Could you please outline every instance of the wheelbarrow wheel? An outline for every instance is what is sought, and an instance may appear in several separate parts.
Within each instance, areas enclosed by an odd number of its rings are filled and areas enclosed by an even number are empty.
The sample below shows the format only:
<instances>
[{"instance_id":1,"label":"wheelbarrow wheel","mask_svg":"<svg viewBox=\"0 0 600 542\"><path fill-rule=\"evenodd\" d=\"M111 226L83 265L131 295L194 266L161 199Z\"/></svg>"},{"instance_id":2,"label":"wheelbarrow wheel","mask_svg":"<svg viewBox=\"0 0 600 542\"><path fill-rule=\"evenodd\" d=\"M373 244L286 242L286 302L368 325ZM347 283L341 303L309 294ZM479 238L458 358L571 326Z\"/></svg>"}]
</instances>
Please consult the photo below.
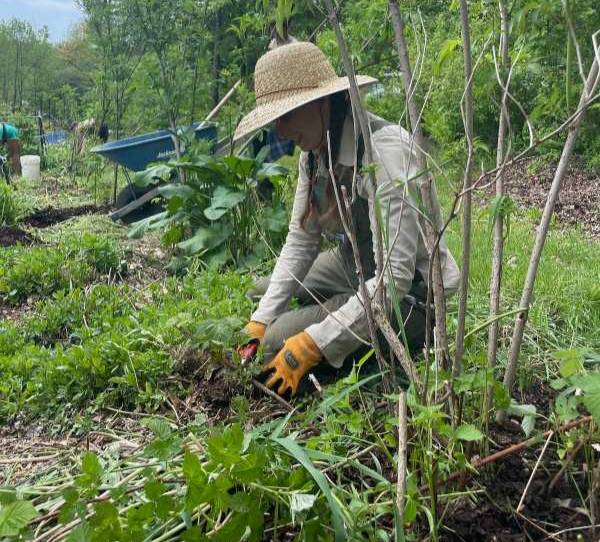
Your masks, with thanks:
<instances>
[{"instance_id":1,"label":"wheelbarrow wheel","mask_svg":"<svg viewBox=\"0 0 600 542\"><path fill-rule=\"evenodd\" d=\"M121 217L121 221L126 224L130 224L158 213L164 211L165 207L162 198L157 197L134 210ZM132 185L127 185L118 194L116 199L115 208L120 209L142 196L151 190L155 188L155 186L144 187L142 188Z\"/></svg>"}]
</instances>

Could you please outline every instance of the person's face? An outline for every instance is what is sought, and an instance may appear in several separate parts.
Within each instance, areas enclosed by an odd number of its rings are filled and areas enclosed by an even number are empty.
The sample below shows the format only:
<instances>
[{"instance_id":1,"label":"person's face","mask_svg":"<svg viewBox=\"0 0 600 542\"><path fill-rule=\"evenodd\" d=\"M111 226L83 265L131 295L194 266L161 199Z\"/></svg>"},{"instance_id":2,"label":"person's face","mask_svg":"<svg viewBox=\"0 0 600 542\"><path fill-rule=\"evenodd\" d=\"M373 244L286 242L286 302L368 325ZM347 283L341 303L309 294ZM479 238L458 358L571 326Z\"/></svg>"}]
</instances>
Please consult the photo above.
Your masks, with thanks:
<instances>
[{"instance_id":1,"label":"person's face","mask_svg":"<svg viewBox=\"0 0 600 542\"><path fill-rule=\"evenodd\" d=\"M290 139L304 151L316 150L326 145L326 132L329 126L330 103L328 98L323 98L304 105L284 115L275 121L276 130L279 136L285 139Z\"/></svg>"}]
</instances>

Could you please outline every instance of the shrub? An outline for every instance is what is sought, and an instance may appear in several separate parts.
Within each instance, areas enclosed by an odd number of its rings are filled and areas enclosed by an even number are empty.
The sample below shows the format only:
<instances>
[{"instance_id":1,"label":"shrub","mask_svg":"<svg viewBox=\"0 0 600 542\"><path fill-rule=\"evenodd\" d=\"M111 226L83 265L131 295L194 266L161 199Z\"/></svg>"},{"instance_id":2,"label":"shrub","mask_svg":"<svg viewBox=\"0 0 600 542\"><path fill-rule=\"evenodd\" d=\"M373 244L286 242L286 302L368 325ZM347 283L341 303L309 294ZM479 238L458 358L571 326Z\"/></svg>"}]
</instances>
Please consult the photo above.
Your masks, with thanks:
<instances>
[{"instance_id":1,"label":"shrub","mask_svg":"<svg viewBox=\"0 0 600 542\"><path fill-rule=\"evenodd\" d=\"M73 239L56 247L39 247L29 248L17 247L7 250L0 259L3 263L0 267L0 297L11 303L18 303L32 295L47 296L64 289L69 289L86 284L102 274L116 274L124 271L125 264L114 241L99 238L92 235L85 235L80 239Z\"/></svg>"},{"instance_id":2,"label":"shrub","mask_svg":"<svg viewBox=\"0 0 600 542\"><path fill-rule=\"evenodd\" d=\"M0 182L0 226L15 224L18 214L18 207L13 190L8 185L1 181Z\"/></svg>"}]
</instances>

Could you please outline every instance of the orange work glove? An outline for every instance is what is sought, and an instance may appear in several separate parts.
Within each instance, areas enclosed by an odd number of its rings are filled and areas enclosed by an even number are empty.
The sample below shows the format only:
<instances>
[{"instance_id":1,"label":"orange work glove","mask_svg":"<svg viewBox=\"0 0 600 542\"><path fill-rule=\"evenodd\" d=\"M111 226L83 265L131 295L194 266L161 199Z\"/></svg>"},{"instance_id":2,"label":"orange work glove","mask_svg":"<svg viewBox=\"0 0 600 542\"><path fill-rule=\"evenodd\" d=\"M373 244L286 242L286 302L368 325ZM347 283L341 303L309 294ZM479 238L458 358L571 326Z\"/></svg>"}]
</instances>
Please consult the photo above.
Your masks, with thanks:
<instances>
[{"instance_id":1,"label":"orange work glove","mask_svg":"<svg viewBox=\"0 0 600 542\"><path fill-rule=\"evenodd\" d=\"M251 321L245 326L244 330L251 339L261 341L263 340L266 330L267 326L261 322Z\"/></svg>"},{"instance_id":2,"label":"orange work glove","mask_svg":"<svg viewBox=\"0 0 600 542\"><path fill-rule=\"evenodd\" d=\"M322 359L321 352L309 334L304 331L284 341L284 346L270 362L263 366L262 370L263 374L273 369L275 370L266 382L266 386L270 388L274 387L278 381L282 381L277 390L278 395L282 395L290 388L292 396L296 394L301 379L311 368L319 364Z\"/></svg>"}]
</instances>

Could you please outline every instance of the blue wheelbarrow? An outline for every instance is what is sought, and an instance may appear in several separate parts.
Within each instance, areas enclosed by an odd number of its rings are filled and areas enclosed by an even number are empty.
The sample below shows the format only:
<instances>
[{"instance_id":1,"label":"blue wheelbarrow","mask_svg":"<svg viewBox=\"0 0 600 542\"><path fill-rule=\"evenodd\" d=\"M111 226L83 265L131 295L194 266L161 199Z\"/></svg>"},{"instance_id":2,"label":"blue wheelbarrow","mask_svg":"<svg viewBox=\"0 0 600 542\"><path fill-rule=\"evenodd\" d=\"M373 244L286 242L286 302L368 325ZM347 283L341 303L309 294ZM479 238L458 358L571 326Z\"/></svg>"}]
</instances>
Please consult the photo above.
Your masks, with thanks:
<instances>
[{"instance_id":1,"label":"blue wheelbarrow","mask_svg":"<svg viewBox=\"0 0 600 542\"><path fill-rule=\"evenodd\" d=\"M158 187L139 195L129 175L129 171L137 172L145 170L151 162L171 159L176 155L174 143L169 130L161 130L133 137L124 138L94 147L91 151L122 167L129 185L119 195L117 199L117 210L109 215L115 221L124 217L148 202L158 195ZM196 139L201 140L216 141L217 131L215 124L203 122L194 124L190 127L194 130Z\"/></svg>"}]
</instances>

